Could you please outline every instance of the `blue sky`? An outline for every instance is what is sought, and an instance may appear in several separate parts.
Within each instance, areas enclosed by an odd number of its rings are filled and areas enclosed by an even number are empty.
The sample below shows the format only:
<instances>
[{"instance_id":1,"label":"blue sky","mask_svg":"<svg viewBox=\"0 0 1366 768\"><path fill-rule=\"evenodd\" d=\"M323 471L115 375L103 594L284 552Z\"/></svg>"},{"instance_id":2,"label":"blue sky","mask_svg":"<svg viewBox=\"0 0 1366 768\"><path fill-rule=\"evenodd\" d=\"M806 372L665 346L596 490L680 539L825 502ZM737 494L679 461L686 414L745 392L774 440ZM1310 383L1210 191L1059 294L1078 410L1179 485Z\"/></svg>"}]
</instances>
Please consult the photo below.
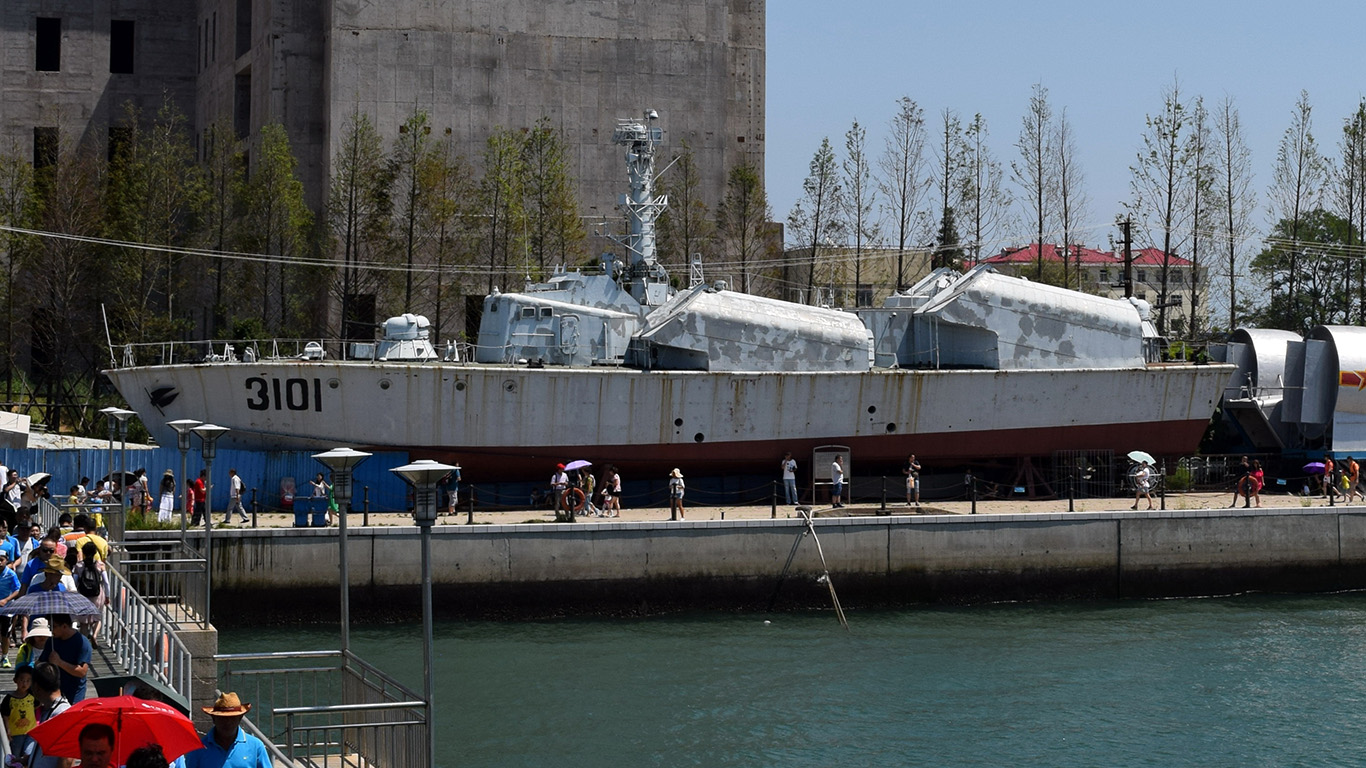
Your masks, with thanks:
<instances>
[{"instance_id":1,"label":"blue sky","mask_svg":"<svg viewBox=\"0 0 1366 768\"><path fill-rule=\"evenodd\" d=\"M823 135L843 154L844 135L855 118L868 128L870 147L879 153L895 100L905 94L921 104L930 123L947 107L966 120L980 111L990 129L992 150L1008 171L1033 83L1043 83L1055 112L1065 107L1077 139L1093 225L1087 244L1103 246L1121 202L1129 198L1129 171L1140 145L1146 115L1160 111L1163 91L1177 77L1185 94L1203 96L1209 109L1230 95L1239 109L1254 165L1261 226L1277 147L1301 90L1307 90L1314 109L1314 132L1322 152L1336 157L1342 122L1366 94L1366 53L1360 37L1366 26L1366 2L1172 2L1118 3L1039 0L1032 2L894 2L890 0L773 0L767 4L767 72L766 181L775 219L785 221Z\"/></svg>"}]
</instances>

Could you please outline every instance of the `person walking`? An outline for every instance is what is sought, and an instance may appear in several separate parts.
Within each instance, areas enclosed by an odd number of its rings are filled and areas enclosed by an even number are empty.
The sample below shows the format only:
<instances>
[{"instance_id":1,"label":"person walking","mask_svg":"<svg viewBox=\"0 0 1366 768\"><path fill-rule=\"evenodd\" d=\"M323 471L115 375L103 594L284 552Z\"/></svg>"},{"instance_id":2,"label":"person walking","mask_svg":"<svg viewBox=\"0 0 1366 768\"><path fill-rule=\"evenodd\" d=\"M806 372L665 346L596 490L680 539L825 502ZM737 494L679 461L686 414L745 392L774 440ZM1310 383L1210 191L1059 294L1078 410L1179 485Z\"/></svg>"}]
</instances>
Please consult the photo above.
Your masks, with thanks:
<instances>
[{"instance_id":1,"label":"person walking","mask_svg":"<svg viewBox=\"0 0 1366 768\"><path fill-rule=\"evenodd\" d=\"M190 526L197 527L205 518L206 485L205 480L208 475L207 469L202 469L197 477L189 486L190 495L193 514Z\"/></svg>"},{"instance_id":2,"label":"person walking","mask_svg":"<svg viewBox=\"0 0 1366 768\"><path fill-rule=\"evenodd\" d=\"M786 505L793 506L798 505L798 497L796 485L796 478L797 464L790 452L786 452L780 464L781 476L784 485L785 499Z\"/></svg>"},{"instance_id":3,"label":"person walking","mask_svg":"<svg viewBox=\"0 0 1366 768\"><path fill-rule=\"evenodd\" d=\"M674 468L670 473L668 482L669 488L671 520L685 520L683 501L685 488L683 476L679 468Z\"/></svg>"},{"instance_id":4,"label":"person walking","mask_svg":"<svg viewBox=\"0 0 1366 768\"><path fill-rule=\"evenodd\" d=\"M1238 467L1236 471L1237 479L1235 483L1234 496L1229 508L1233 508L1237 506L1237 502L1240 496L1244 499L1246 506L1251 494L1251 482L1250 480L1252 469L1247 456L1242 456Z\"/></svg>"},{"instance_id":5,"label":"person walking","mask_svg":"<svg viewBox=\"0 0 1366 768\"><path fill-rule=\"evenodd\" d=\"M842 459L842 455L837 455L834 460L831 467L832 489L832 508L840 508L844 506L842 502L844 481L845 473Z\"/></svg>"},{"instance_id":6,"label":"person walking","mask_svg":"<svg viewBox=\"0 0 1366 768\"><path fill-rule=\"evenodd\" d=\"M1134 475L1136 490L1135 504L1130 508L1137 511L1139 499L1146 497L1148 504L1147 510L1153 510L1153 506L1151 494L1152 476L1151 470L1147 461L1142 461Z\"/></svg>"},{"instance_id":7,"label":"person walking","mask_svg":"<svg viewBox=\"0 0 1366 768\"><path fill-rule=\"evenodd\" d=\"M560 521L564 515L566 505L564 497L569 485L569 479L563 463L558 463L550 481L551 491L553 497L555 520Z\"/></svg>"},{"instance_id":8,"label":"person walking","mask_svg":"<svg viewBox=\"0 0 1366 768\"><path fill-rule=\"evenodd\" d=\"M172 469L166 469L159 484L159 500L157 520L162 523L170 523L174 512L176 491L176 481Z\"/></svg>"},{"instance_id":9,"label":"person walking","mask_svg":"<svg viewBox=\"0 0 1366 768\"><path fill-rule=\"evenodd\" d=\"M921 467L914 453L909 456L903 471L906 477L906 491L907 505L910 506L913 502L918 508L920 505L920 492L918 480L921 469Z\"/></svg>"},{"instance_id":10,"label":"person walking","mask_svg":"<svg viewBox=\"0 0 1366 768\"><path fill-rule=\"evenodd\" d=\"M242 500L245 492L245 483L234 468L229 468L229 506L225 514L224 525L231 524L233 512L237 512L240 518L240 522L244 524L250 522L245 510Z\"/></svg>"},{"instance_id":11,"label":"person walking","mask_svg":"<svg viewBox=\"0 0 1366 768\"><path fill-rule=\"evenodd\" d=\"M1252 467L1251 477L1252 485L1252 497L1256 502L1255 506L1259 508L1262 506L1260 500L1260 492L1264 486L1264 482L1265 478L1263 469L1259 460L1252 460Z\"/></svg>"}]
</instances>

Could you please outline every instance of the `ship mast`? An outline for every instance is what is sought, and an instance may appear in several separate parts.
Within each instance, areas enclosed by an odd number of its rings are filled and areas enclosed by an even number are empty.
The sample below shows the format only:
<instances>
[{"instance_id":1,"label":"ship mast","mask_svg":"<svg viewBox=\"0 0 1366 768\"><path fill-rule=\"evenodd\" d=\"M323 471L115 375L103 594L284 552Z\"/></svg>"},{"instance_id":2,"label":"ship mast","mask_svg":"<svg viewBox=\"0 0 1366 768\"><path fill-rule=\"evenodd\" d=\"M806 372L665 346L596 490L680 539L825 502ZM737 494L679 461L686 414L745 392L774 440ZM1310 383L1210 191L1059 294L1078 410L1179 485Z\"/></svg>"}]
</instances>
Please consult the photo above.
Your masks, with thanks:
<instances>
[{"instance_id":1,"label":"ship mast","mask_svg":"<svg viewBox=\"0 0 1366 768\"><path fill-rule=\"evenodd\" d=\"M628 234L623 238L611 238L627 249L628 260L621 278L623 287L643 306L658 306L668 299L670 292L668 272L656 260L656 220L667 205L667 196L655 197L653 189L655 176L654 165L656 148L662 141L662 129L657 127L658 113L651 109L645 111L642 119L620 119L613 133L613 143L627 147L626 159L630 192L619 197L619 205L625 209L628 221Z\"/></svg>"}]
</instances>

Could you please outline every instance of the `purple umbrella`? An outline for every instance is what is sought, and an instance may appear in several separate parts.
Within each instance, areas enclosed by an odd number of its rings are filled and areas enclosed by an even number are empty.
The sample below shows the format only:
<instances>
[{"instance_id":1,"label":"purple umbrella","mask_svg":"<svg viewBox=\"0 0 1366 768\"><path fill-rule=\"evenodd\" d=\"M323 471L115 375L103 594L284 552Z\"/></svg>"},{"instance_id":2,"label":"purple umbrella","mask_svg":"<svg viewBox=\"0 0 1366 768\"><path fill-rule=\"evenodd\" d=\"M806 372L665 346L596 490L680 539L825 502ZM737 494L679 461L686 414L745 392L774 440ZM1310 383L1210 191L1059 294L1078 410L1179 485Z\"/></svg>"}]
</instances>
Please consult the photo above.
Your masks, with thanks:
<instances>
[{"instance_id":1,"label":"purple umbrella","mask_svg":"<svg viewBox=\"0 0 1366 768\"><path fill-rule=\"evenodd\" d=\"M1310 474L1323 474L1326 468L1324 463L1320 462L1311 462L1303 466L1303 471Z\"/></svg>"}]
</instances>

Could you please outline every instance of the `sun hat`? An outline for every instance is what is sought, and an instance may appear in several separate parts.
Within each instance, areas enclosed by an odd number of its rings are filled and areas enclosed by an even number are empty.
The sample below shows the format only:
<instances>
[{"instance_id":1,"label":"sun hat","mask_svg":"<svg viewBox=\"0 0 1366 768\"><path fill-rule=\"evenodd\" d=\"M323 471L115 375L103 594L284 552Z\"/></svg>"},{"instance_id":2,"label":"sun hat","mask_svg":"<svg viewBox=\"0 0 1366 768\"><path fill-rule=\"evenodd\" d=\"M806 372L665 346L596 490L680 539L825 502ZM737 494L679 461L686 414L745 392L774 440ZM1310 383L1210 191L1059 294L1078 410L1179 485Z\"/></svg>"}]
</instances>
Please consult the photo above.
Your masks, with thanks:
<instances>
[{"instance_id":1,"label":"sun hat","mask_svg":"<svg viewBox=\"0 0 1366 768\"><path fill-rule=\"evenodd\" d=\"M55 556L48 560L43 570L48 573L55 573L63 575L69 574L70 570L66 566L64 558Z\"/></svg>"},{"instance_id":2,"label":"sun hat","mask_svg":"<svg viewBox=\"0 0 1366 768\"><path fill-rule=\"evenodd\" d=\"M211 716L232 717L246 714L250 711L251 705L242 703L235 692L226 692L219 695L212 707L201 707L203 712Z\"/></svg>"},{"instance_id":3,"label":"sun hat","mask_svg":"<svg viewBox=\"0 0 1366 768\"><path fill-rule=\"evenodd\" d=\"M671 471L670 476L676 478L682 478L683 476L679 468L675 468Z\"/></svg>"},{"instance_id":4,"label":"sun hat","mask_svg":"<svg viewBox=\"0 0 1366 768\"><path fill-rule=\"evenodd\" d=\"M31 621L29 630L24 637L25 641L35 637L52 637L52 633L49 627L47 619L39 617Z\"/></svg>"},{"instance_id":5,"label":"sun hat","mask_svg":"<svg viewBox=\"0 0 1366 768\"><path fill-rule=\"evenodd\" d=\"M174 476L174 471L170 469L166 469L162 476Z\"/></svg>"}]
</instances>

